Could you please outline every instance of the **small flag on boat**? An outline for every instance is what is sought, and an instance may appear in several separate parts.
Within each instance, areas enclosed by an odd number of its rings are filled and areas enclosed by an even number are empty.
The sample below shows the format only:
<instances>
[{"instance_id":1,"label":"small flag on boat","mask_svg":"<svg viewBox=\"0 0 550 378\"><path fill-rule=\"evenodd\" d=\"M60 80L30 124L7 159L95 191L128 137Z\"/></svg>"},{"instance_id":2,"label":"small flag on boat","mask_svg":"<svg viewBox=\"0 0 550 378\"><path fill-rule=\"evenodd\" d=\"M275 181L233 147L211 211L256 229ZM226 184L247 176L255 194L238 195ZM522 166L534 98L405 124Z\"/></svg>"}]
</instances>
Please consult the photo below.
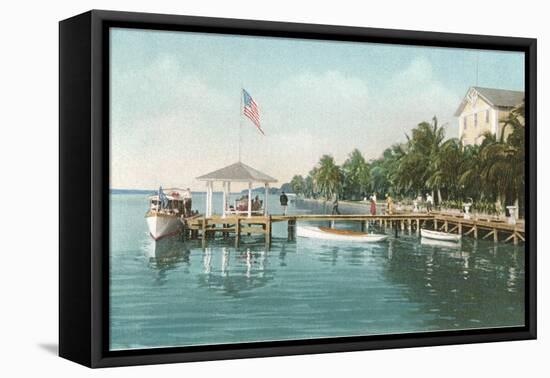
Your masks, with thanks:
<instances>
[{"instance_id":1,"label":"small flag on boat","mask_svg":"<svg viewBox=\"0 0 550 378\"><path fill-rule=\"evenodd\" d=\"M160 206L161 209L169 207L168 206L168 199L167 197L164 193L161 186L159 188L158 194Z\"/></svg>"},{"instance_id":2,"label":"small flag on boat","mask_svg":"<svg viewBox=\"0 0 550 378\"><path fill-rule=\"evenodd\" d=\"M243 88L243 104L244 106L243 111L244 115L248 117L262 134L265 135L260 125L260 117L258 108L257 104L247 91Z\"/></svg>"}]
</instances>

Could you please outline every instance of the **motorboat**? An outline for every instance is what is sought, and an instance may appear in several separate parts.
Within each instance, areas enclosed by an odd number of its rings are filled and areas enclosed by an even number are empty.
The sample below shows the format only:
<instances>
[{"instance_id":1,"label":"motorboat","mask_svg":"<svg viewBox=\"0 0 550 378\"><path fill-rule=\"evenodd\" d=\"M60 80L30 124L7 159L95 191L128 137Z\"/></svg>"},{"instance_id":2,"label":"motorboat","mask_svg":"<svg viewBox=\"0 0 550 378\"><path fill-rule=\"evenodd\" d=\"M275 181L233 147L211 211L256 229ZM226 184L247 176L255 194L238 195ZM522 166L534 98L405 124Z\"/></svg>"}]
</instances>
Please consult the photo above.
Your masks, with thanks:
<instances>
[{"instance_id":1,"label":"motorboat","mask_svg":"<svg viewBox=\"0 0 550 378\"><path fill-rule=\"evenodd\" d=\"M445 232L429 230L425 229L421 229L420 232L422 237L425 238L443 241L457 242L461 240L462 235L458 234L454 234Z\"/></svg>"},{"instance_id":2,"label":"motorboat","mask_svg":"<svg viewBox=\"0 0 550 378\"><path fill-rule=\"evenodd\" d=\"M387 239L389 235L377 234L372 234L363 232L348 230L336 229L327 227L313 226L297 226L297 237L311 238L325 240L341 241L362 242L380 242Z\"/></svg>"},{"instance_id":3,"label":"motorboat","mask_svg":"<svg viewBox=\"0 0 550 378\"><path fill-rule=\"evenodd\" d=\"M168 236L172 236L181 232L183 228L183 224L180 220L185 211L184 196L179 190L169 190L167 195L160 187L158 194L149 197L149 208L145 216L149 231L151 237L156 241Z\"/></svg>"}]
</instances>

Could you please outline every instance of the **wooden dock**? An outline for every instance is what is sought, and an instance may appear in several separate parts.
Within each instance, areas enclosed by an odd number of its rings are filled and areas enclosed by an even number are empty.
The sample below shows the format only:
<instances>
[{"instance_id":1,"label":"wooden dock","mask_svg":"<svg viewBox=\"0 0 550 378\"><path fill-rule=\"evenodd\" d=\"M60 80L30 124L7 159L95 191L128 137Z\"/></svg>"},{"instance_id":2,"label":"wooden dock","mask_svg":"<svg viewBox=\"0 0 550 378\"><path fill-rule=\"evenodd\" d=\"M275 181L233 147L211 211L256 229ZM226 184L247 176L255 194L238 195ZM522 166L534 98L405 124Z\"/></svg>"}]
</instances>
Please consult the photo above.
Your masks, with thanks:
<instances>
[{"instance_id":1,"label":"wooden dock","mask_svg":"<svg viewBox=\"0 0 550 378\"><path fill-rule=\"evenodd\" d=\"M297 222L326 222L332 224L343 221L360 223L361 230L365 231L368 225L375 225L381 229L392 229L397 236L399 232L419 233L421 228L449 232L482 239L492 238L496 242L512 242L517 245L520 241L525 243L525 229L523 221L514 225L502 220L487 218L479 218L465 219L463 215L458 215L439 213L399 213L390 215L373 215L367 214L345 215L310 214L288 215L249 216L243 215L230 215L223 217L219 215L214 215L209 217L199 216L186 220L183 233L184 239L201 239L203 247L207 245L209 239L214 238L217 233L227 239L233 235L235 247L239 246L243 235L261 234L265 236L265 242L267 247L271 246L273 224L279 222L287 222L288 240L291 241L295 239Z\"/></svg>"}]
</instances>

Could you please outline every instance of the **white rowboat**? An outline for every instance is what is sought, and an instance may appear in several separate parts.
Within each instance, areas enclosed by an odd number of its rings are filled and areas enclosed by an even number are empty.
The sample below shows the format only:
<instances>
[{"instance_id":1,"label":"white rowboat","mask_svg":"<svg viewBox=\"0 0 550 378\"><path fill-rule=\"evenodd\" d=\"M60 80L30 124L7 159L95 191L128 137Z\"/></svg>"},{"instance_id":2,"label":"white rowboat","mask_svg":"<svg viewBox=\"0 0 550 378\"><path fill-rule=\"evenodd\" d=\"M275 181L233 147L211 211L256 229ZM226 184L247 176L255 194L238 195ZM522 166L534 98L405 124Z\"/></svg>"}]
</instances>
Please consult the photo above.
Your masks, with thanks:
<instances>
[{"instance_id":1,"label":"white rowboat","mask_svg":"<svg viewBox=\"0 0 550 378\"><path fill-rule=\"evenodd\" d=\"M461 235L457 234L448 233L444 232L421 229L420 231L422 237L432 239L444 241L448 241L457 242L461 240Z\"/></svg>"},{"instance_id":2,"label":"white rowboat","mask_svg":"<svg viewBox=\"0 0 550 378\"><path fill-rule=\"evenodd\" d=\"M422 237L420 240L420 244L423 246L437 247L440 248L459 249L461 248L461 244L455 241L445 241L426 238L427 237Z\"/></svg>"},{"instance_id":3,"label":"white rowboat","mask_svg":"<svg viewBox=\"0 0 550 378\"><path fill-rule=\"evenodd\" d=\"M389 236L380 234L370 234L362 232L347 230L341 230L324 227L308 226L297 226L297 236L307 238L312 238L325 240L340 241L363 242L380 242L386 240Z\"/></svg>"}]
</instances>

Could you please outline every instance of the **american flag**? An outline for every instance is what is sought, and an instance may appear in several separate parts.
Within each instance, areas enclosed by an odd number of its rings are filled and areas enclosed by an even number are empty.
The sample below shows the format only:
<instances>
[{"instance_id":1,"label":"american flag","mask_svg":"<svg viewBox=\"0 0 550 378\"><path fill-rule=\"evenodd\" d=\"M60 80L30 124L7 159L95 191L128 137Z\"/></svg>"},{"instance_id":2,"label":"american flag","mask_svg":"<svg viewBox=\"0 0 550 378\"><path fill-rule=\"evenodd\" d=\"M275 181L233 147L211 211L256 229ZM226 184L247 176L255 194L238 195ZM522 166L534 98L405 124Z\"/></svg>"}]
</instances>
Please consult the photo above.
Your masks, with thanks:
<instances>
[{"instance_id":1,"label":"american flag","mask_svg":"<svg viewBox=\"0 0 550 378\"><path fill-rule=\"evenodd\" d=\"M263 135L265 135L260 125L260 117L258 108L257 104L250 95L244 88L243 91L243 100L244 104L243 112L253 123Z\"/></svg>"}]
</instances>

